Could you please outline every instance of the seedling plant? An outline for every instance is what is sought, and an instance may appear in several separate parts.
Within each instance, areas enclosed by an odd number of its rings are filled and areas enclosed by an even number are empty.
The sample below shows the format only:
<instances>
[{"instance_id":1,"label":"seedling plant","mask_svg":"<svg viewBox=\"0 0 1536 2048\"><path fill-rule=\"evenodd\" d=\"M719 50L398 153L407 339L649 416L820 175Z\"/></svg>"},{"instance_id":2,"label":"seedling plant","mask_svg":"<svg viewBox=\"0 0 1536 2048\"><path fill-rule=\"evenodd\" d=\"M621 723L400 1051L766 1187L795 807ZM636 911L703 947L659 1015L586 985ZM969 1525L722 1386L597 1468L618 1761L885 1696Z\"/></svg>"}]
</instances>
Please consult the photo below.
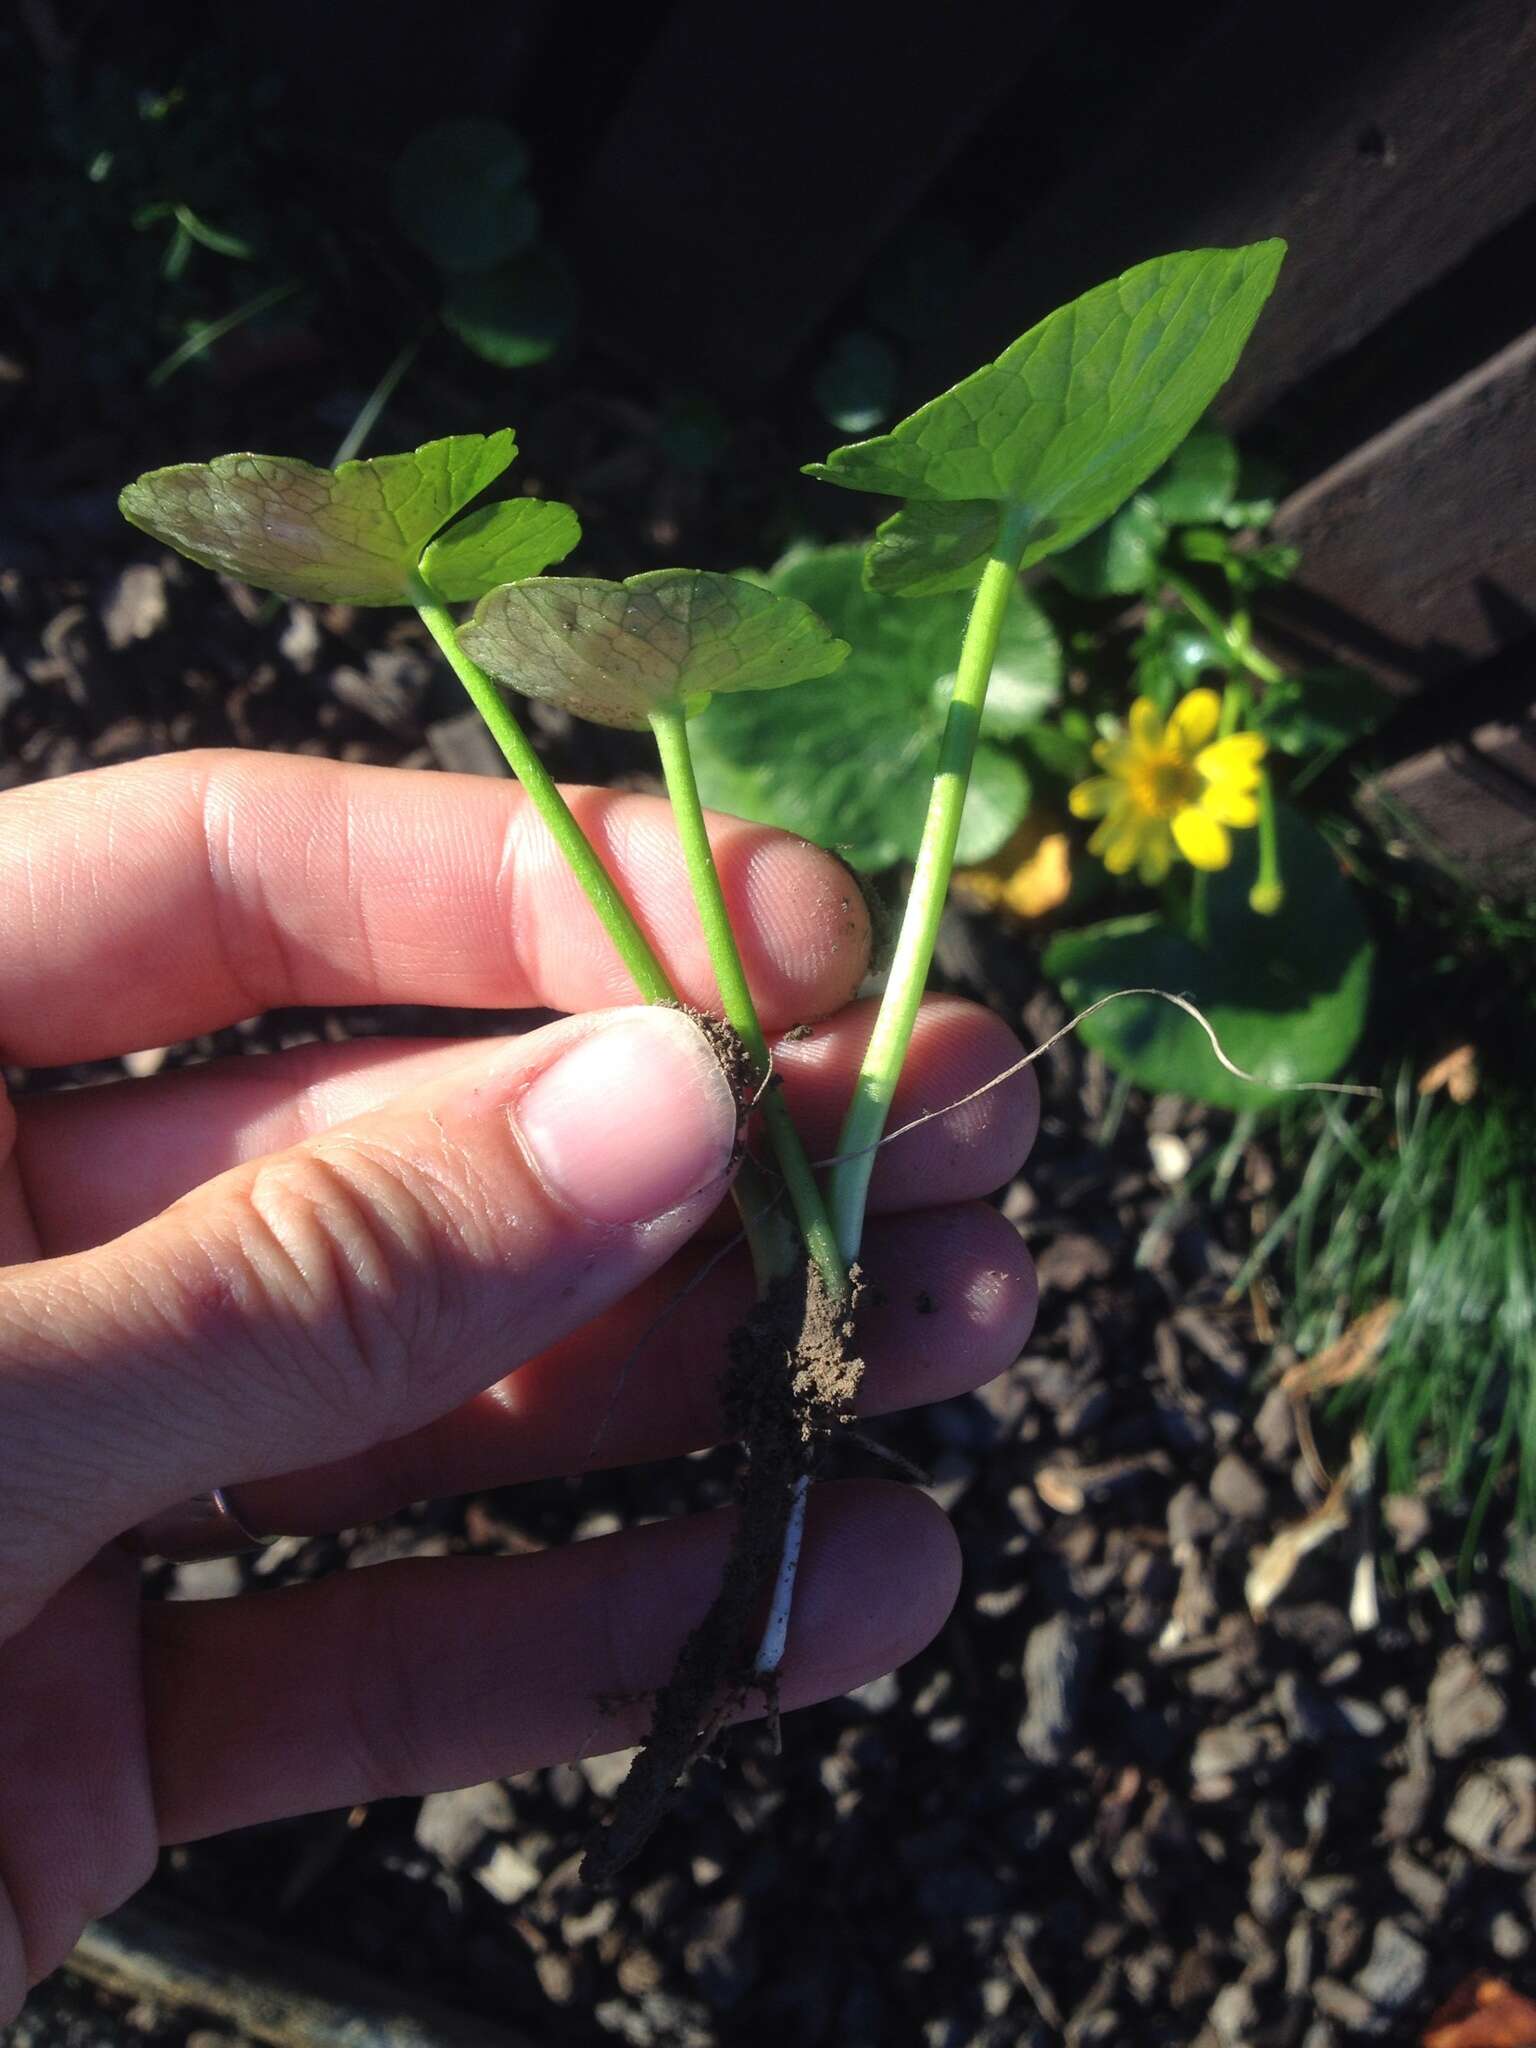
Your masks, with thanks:
<instances>
[{"instance_id":1,"label":"seedling plant","mask_svg":"<svg viewBox=\"0 0 1536 2048\"><path fill-rule=\"evenodd\" d=\"M912 877L879 1009L832 1161L812 1165L780 1095L709 847L689 727L714 699L751 703L771 726L794 727L793 687L841 672L850 647L803 599L757 580L677 567L618 580L545 575L581 538L576 514L566 505L523 497L465 510L515 459L512 432L453 436L406 453L319 469L290 458L235 454L147 473L121 494L125 517L198 563L290 598L416 608L583 887L643 1001L676 1002L664 968L518 723L509 694L539 697L597 723L653 732L746 1106L760 1110L771 1161L744 1161L735 1192L757 1279L758 1305L733 1338L722 1390L725 1414L747 1452L735 1536L721 1589L657 1701L651 1733L588 1860L589 1876L609 1876L644 1842L679 1776L731 1710L756 1692L772 1702L787 1637L807 1490L837 1430L850 1420L860 1372L854 1333L859 1254L870 1176L915 1024L961 839L993 668L1011 641L1019 573L1091 536L1170 459L1224 384L1277 277L1284 245L1183 252L1146 262L1046 318L997 358L881 435L836 449L808 472L831 484L901 502L870 545L863 572L870 592L947 602L960 636L941 721L911 736L931 778L910 806Z\"/></svg>"}]
</instances>

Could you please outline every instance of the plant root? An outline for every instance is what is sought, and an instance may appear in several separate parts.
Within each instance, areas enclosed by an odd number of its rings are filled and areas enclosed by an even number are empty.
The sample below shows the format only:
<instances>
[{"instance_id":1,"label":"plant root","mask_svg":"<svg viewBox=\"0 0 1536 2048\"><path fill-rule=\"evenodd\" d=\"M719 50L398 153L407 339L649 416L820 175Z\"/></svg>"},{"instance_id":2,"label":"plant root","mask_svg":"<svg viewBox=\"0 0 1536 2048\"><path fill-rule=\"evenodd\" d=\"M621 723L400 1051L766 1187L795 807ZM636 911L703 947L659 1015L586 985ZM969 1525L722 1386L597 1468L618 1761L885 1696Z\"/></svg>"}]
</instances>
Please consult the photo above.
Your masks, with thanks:
<instances>
[{"instance_id":1,"label":"plant root","mask_svg":"<svg viewBox=\"0 0 1536 2048\"><path fill-rule=\"evenodd\" d=\"M747 1458L738 1493L737 1520L719 1590L704 1617L685 1640L668 1684L658 1694L650 1733L617 1795L612 1813L584 1856L581 1875L585 1883L605 1885L639 1852L668 1809L676 1784L729 1718L745 1706L753 1691L764 1692L771 1717L777 1714L777 1684L754 1678L753 1665L765 1600L774 1582L796 1483L819 1470L833 1435L851 1422L863 1367L852 1346L858 1275L849 1301L835 1305L807 1259L778 1280L732 1336L720 1393L728 1427L742 1444Z\"/></svg>"}]
</instances>

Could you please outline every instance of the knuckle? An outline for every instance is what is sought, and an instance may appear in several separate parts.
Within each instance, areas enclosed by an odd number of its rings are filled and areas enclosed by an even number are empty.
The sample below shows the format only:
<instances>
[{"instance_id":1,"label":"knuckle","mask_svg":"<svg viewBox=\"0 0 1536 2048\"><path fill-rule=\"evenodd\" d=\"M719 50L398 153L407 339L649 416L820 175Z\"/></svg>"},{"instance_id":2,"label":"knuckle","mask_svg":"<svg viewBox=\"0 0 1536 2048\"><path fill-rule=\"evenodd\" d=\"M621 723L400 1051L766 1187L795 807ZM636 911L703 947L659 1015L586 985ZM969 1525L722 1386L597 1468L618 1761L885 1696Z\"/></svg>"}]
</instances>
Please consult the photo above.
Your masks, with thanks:
<instances>
[{"instance_id":1,"label":"knuckle","mask_svg":"<svg viewBox=\"0 0 1536 2048\"><path fill-rule=\"evenodd\" d=\"M350 1146L287 1155L257 1166L243 1194L237 1224L244 1269L251 1276L263 1328L322 1394L330 1387L348 1411L364 1396L373 1421L402 1390L412 1356L444 1327L449 1315L444 1262L437 1254L444 1219L419 1176L381 1150Z\"/></svg>"}]
</instances>

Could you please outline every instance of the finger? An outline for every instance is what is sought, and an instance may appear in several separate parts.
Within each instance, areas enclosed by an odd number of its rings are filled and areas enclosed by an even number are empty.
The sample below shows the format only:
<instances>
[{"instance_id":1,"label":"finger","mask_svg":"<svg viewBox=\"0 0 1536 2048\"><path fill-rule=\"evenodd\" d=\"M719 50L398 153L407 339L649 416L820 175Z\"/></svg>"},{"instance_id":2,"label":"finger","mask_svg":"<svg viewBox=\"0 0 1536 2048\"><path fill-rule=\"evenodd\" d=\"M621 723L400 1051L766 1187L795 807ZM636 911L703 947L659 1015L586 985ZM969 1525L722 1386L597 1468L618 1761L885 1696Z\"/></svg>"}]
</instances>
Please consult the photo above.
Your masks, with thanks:
<instances>
[{"instance_id":1,"label":"finger","mask_svg":"<svg viewBox=\"0 0 1536 2048\"><path fill-rule=\"evenodd\" d=\"M162 1839L176 1842L299 1812L471 1783L625 1746L644 1737L651 1693L668 1679L678 1647L717 1591L731 1522L725 1511L625 1532L522 1558L415 1561L382 1565L260 1598L154 1606L145 1613L149 1742ZM814 1489L782 1683L782 1705L794 1708L847 1690L913 1656L942 1625L958 1590L958 1550L947 1520L924 1494L878 1482L848 1482Z\"/></svg>"},{"instance_id":2,"label":"finger","mask_svg":"<svg viewBox=\"0 0 1536 2048\"><path fill-rule=\"evenodd\" d=\"M18 1104L17 1150L38 1239L48 1255L88 1249L128 1230L230 1167L278 1150L382 1106L403 1091L447 1072L474 1050L464 1041L369 1041L222 1060L157 1078L36 1097ZM1027 1153L1038 1119L1038 1092L1028 1071L882 1149L871 1189L871 1207L885 1209L980 1196L1011 1178ZM929 1109L963 1098L1019 1059L1022 1049L1009 1027L977 1005L932 997L924 1003L892 1112L892 1129ZM774 1056L789 1103L816 1153L831 1153L872 1021L873 1005L856 1004L802 1042L781 1043Z\"/></svg>"},{"instance_id":3,"label":"finger","mask_svg":"<svg viewBox=\"0 0 1536 2048\"><path fill-rule=\"evenodd\" d=\"M146 1774L140 1666L137 1567L126 1555L110 1546L69 1582L28 1628L0 1647L0 1975L0 2038L29 1985L58 1966L88 1921L114 1908L151 1876L160 1844Z\"/></svg>"},{"instance_id":4,"label":"finger","mask_svg":"<svg viewBox=\"0 0 1536 2048\"><path fill-rule=\"evenodd\" d=\"M578 1010L634 1001L633 986L554 843L520 791L496 781L229 751L150 758L8 793L0 803L0 1059L23 1065L56 1064L173 1042L276 1006L387 1003ZM867 962L868 926L859 892L837 861L806 843L759 826L717 817L710 835L747 971L769 1029L834 1010L856 989ZM668 806L662 800L588 789L568 792L573 807L687 1001L710 1005L715 989Z\"/></svg>"},{"instance_id":5,"label":"finger","mask_svg":"<svg viewBox=\"0 0 1536 2048\"><path fill-rule=\"evenodd\" d=\"M679 1012L649 1009L588 1016L486 1047L451 1076L350 1125L229 1173L98 1252L10 1269L0 1292L0 1619L18 1627L48 1590L114 1532L208 1484L289 1470L297 1445L323 1460L344 1456L428 1421L485 1384L487 1356L511 1368L601 1312L677 1251L720 1197L734 1156L738 1106L701 1032Z\"/></svg>"},{"instance_id":6,"label":"finger","mask_svg":"<svg viewBox=\"0 0 1536 2048\"><path fill-rule=\"evenodd\" d=\"M728 1340L754 1296L750 1262L744 1250L711 1264L695 1246L614 1309L461 1407L416 1432L339 1463L245 1486L238 1497L242 1518L262 1532L320 1533L381 1518L414 1501L681 1454L718 1443L726 1433L717 1392ZM867 1234L857 1347L867 1366L858 1401L861 1415L874 1416L971 1391L1006 1369L1022 1350L1035 1316L1036 1288L1032 1263L1016 1231L994 1209L971 1204L879 1221Z\"/></svg>"},{"instance_id":7,"label":"finger","mask_svg":"<svg viewBox=\"0 0 1536 2048\"><path fill-rule=\"evenodd\" d=\"M994 1191L1016 1175L1033 1145L1039 1121L1039 1093L1032 1067L988 1087L1022 1058L1024 1049L1007 1023L978 1005L942 995L924 999L885 1128L891 1136L877 1154L870 1189L870 1209L889 1211L967 1199ZM851 1004L801 1039L780 1040L774 1058L789 1107L814 1161L834 1159L853 1081L872 1030L879 1003L867 1001Z\"/></svg>"}]
</instances>

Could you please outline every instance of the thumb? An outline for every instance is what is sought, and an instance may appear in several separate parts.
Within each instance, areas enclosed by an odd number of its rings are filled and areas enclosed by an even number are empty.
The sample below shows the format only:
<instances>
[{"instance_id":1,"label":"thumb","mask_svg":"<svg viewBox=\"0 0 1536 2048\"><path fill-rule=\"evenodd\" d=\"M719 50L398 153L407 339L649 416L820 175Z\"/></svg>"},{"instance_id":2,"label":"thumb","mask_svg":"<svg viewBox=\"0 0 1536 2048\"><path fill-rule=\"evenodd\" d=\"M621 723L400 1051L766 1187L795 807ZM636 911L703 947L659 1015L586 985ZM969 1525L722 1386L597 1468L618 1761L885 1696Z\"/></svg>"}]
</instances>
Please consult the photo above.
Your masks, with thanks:
<instances>
[{"instance_id":1,"label":"thumb","mask_svg":"<svg viewBox=\"0 0 1536 2048\"><path fill-rule=\"evenodd\" d=\"M701 1030L676 1010L630 1009L588 1015L484 1047L445 1077L369 1116L222 1175L100 1251L10 1269L0 1285L0 1632L12 1627L102 1543L151 1512L205 1489L345 1456L428 1421L597 1314L662 1263L709 1215L733 1166L738 1104Z\"/></svg>"}]
</instances>

